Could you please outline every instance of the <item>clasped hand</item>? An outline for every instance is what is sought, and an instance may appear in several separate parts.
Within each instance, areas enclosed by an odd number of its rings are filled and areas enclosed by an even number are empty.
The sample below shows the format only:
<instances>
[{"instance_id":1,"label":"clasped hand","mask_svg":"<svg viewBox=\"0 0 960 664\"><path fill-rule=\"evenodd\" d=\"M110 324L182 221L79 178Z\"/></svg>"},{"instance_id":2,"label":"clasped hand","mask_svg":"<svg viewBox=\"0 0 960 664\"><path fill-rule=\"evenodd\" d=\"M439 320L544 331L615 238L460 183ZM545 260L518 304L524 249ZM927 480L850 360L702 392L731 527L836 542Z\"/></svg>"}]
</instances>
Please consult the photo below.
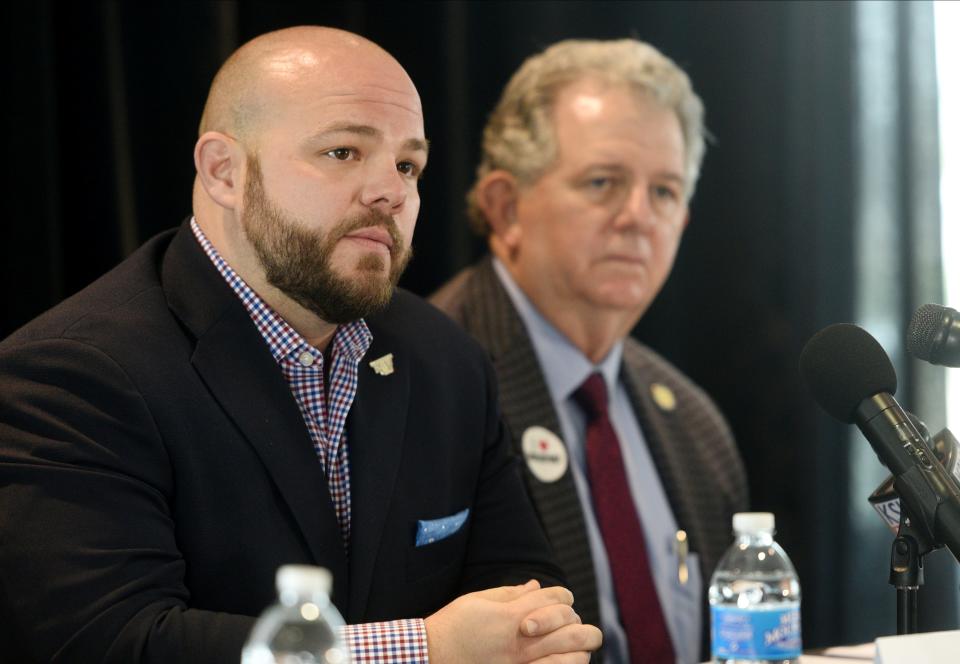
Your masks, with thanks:
<instances>
[{"instance_id":1,"label":"clasped hand","mask_svg":"<svg viewBox=\"0 0 960 664\"><path fill-rule=\"evenodd\" d=\"M430 664L516 664L532 662L543 664L577 664L589 662L590 652L600 647L602 636L599 628L583 624L572 607L573 595L567 588L557 587L541 588L539 582L532 580L523 585L499 587L463 595L425 619Z\"/></svg>"}]
</instances>

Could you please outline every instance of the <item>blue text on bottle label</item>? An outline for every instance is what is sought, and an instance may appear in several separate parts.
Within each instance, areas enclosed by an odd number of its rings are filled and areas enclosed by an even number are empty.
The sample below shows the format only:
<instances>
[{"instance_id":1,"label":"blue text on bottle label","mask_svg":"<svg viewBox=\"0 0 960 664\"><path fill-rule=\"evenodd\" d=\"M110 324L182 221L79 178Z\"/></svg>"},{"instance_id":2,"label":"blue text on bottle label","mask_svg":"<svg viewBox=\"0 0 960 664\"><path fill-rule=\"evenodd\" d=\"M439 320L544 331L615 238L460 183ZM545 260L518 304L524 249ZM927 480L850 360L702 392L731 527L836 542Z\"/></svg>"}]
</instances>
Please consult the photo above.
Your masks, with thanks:
<instances>
[{"instance_id":1,"label":"blue text on bottle label","mask_svg":"<svg viewBox=\"0 0 960 664\"><path fill-rule=\"evenodd\" d=\"M731 606L711 606L711 639L713 656L718 659L735 658L765 660L797 658L801 653L801 635L799 606L765 609L744 609Z\"/></svg>"}]
</instances>

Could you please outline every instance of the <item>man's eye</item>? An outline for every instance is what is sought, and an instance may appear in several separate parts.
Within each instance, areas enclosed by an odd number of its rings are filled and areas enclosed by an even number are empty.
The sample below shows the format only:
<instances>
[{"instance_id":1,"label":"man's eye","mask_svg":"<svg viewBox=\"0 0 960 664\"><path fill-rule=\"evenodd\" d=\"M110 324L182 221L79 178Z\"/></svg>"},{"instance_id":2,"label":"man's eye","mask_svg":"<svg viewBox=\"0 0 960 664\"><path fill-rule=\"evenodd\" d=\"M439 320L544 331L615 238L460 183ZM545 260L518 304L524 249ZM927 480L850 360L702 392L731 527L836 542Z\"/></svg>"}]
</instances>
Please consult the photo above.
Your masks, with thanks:
<instances>
[{"instance_id":1,"label":"man's eye","mask_svg":"<svg viewBox=\"0 0 960 664\"><path fill-rule=\"evenodd\" d=\"M679 200L679 193L673 188L668 186L658 185L653 188L654 195L659 199L674 201Z\"/></svg>"},{"instance_id":2,"label":"man's eye","mask_svg":"<svg viewBox=\"0 0 960 664\"><path fill-rule=\"evenodd\" d=\"M324 153L326 155L340 161L345 161L354 156L354 149L342 147L330 150Z\"/></svg>"},{"instance_id":3,"label":"man's eye","mask_svg":"<svg viewBox=\"0 0 960 664\"><path fill-rule=\"evenodd\" d=\"M410 161L402 161L397 164L397 170L403 175L417 177L421 174L421 170L418 165Z\"/></svg>"},{"instance_id":4,"label":"man's eye","mask_svg":"<svg viewBox=\"0 0 960 664\"><path fill-rule=\"evenodd\" d=\"M588 180L587 184L591 189L598 190L603 190L609 188L612 184L612 179L608 177L596 177Z\"/></svg>"}]
</instances>

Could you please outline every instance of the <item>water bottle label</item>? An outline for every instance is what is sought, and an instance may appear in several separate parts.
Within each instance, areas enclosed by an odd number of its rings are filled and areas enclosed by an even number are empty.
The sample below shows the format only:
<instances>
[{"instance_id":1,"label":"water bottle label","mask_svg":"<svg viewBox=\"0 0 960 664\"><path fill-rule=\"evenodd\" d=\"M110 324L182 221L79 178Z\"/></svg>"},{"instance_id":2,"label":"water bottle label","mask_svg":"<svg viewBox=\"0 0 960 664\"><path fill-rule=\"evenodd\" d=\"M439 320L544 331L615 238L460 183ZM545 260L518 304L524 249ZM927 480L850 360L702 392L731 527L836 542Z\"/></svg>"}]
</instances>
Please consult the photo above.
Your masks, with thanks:
<instances>
[{"instance_id":1,"label":"water bottle label","mask_svg":"<svg viewBox=\"0 0 960 664\"><path fill-rule=\"evenodd\" d=\"M783 608L745 609L728 606L711 606L711 640L713 657L720 659L735 658L765 660L787 659L799 657L801 653L801 635L799 606L791 606Z\"/></svg>"}]
</instances>

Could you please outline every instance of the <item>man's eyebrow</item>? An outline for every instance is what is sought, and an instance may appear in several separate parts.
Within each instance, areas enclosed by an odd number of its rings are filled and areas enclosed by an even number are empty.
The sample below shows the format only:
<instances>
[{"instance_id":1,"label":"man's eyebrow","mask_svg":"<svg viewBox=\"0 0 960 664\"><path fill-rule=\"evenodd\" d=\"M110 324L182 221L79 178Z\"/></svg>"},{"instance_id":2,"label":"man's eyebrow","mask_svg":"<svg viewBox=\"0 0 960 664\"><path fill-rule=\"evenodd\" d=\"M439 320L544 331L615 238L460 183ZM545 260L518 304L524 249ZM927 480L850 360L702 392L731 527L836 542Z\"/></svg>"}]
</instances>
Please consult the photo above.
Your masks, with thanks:
<instances>
[{"instance_id":1,"label":"man's eyebrow","mask_svg":"<svg viewBox=\"0 0 960 664\"><path fill-rule=\"evenodd\" d=\"M588 172L592 170L624 172L631 170L628 167L621 163L613 161L599 161L586 165L581 172ZM686 185L688 179L682 174L672 170L664 170L653 173L654 177L677 182L682 185Z\"/></svg>"},{"instance_id":2,"label":"man's eyebrow","mask_svg":"<svg viewBox=\"0 0 960 664\"><path fill-rule=\"evenodd\" d=\"M687 180L685 176L676 173L670 172L662 172L659 176L665 179L673 181L685 186L687 184Z\"/></svg>"},{"instance_id":3,"label":"man's eyebrow","mask_svg":"<svg viewBox=\"0 0 960 664\"><path fill-rule=\"evenodd\" d=\"M316 134L317 137L322 137L328 134L341 133L349 133L363 136L378 137L382 137L382 132L378 129L372 126L352 123L350 122L336 122L322 127Z\"/></svg>"},{"instance_id":4,"label":"man's eyebrow","mask_svg":"<svg viewBox=\"0 0 960 664\"><path fill-rule=\"evenodd\" d=\"M382 138L383 132L379 129L369 125L357 124L349 122L336 122L321 128L314 136L313 139L320 139L332 134L345 133L368 137L378 138ZM429 144L427 140L416 138L409 138L403 144L403 149L411 151L421 151L425 153L429 153Z\"/></svg>"},{"instance_id":5,"label":"man's eyebrow","mask_svg":"<svg viewBox=\"0 0 960 664\"><path fill-rule=\"evenodd\" d=\"M421 151L428 155L429 151L429 141L422 139L411 138L404 142L403 147L405 150L414 151Z\"/></svg>"}]
</instances>

